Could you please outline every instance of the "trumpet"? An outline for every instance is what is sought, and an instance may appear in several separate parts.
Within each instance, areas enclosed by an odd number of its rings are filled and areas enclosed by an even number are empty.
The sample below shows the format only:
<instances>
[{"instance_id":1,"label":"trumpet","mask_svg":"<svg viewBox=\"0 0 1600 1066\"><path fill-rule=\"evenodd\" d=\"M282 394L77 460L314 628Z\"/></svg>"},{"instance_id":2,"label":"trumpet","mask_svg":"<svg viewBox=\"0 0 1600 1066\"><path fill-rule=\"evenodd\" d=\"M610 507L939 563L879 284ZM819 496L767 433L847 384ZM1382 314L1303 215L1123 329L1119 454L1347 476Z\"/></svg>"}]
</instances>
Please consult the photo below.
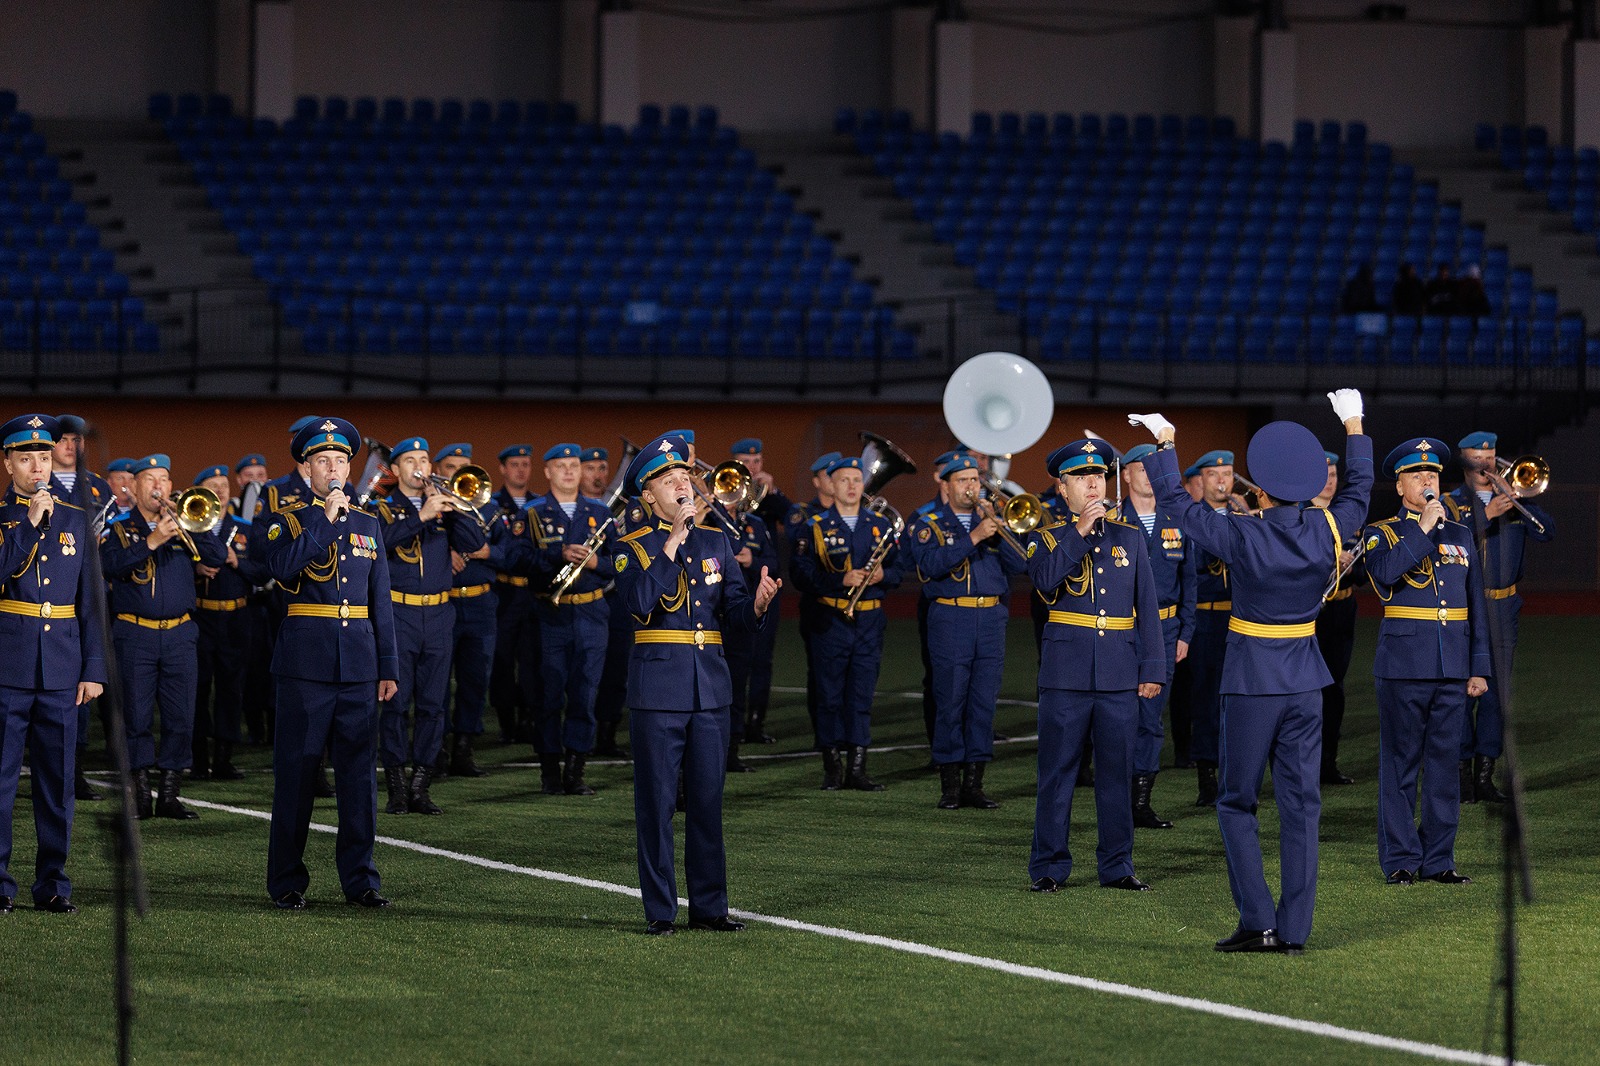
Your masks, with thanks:
<instances>
[{"instance_id":1,"label":"trumpet","mask_svg":"<svg viewBox=\"0 0 1600 1066\"><path fill-rule=\"evenodd\" d=\"M1526 455L1513 460L1505 460L1497 455L1492 466L1461 456L1461 462L1467 470L1485 473L1494 492L1508 498L1512 504L1534 528L1539 533L1545 533L1545 527L1519 500L1542 494L1549 486L1550 470L1548 462L1540 456Z\"/></svg>"},{"instance_id":2,"label":"trumpet","mask_svg":"<svg viewBox=\"0 0 1600 1066\"><path fill-rule=\"evenodd\" d=\"M492 498L492 487L488 473L484 468L473 465L465 465L448 479L436 474L416 475L420 488L430 485L448 498L458 512L466 514L473 518L486 537L490 534L490 525L478 511Z\"/></svg>"},{"instance_id":3,"label":"trumpet","mask_svg":"<svg viewBox=\"0 0 1600 1066\"><path fill-rule=\"evenodd\" d=\"M570 589L582 572L587 562L588 557L594 555L599 548L609 530L615 525L618 519L618 512L614 510L608 519L598 527L585 541L582 546L587 553L583 562L567 562L557 574L549 596L552 606L559 606L562 598Z\"/></svg>"},{"instance_id":4,"label":"trumpet","mask_svg":"<svg viewBox=\"0 0 1600 1066\"><path fill-rule=\"evenodd\" d=\"M853 620L859 603L872 577L882 565L888 553L905 528L903 518L882 496L876 496L867 502L865 509L877 516L888 520L890 525L877 540L863 570L866 576L852 591L843 610L844 616Z\"/></svg>"},{"instance_id":5,"label":"trumpet","mask_svg":"<svg viewBox=\"0 0 1600 1066\"><path fill-rule=\"evenodd\" d=\"M180 493L175 507L160 490L154 493L154 497L164 517L171 517L178 526L178 538L195 562L201 562L201 557L192 538L193 533L209 533L220 525L223 515L223 506L218 496L205 487L192 487Z\"/></svg>"}]
</instances>

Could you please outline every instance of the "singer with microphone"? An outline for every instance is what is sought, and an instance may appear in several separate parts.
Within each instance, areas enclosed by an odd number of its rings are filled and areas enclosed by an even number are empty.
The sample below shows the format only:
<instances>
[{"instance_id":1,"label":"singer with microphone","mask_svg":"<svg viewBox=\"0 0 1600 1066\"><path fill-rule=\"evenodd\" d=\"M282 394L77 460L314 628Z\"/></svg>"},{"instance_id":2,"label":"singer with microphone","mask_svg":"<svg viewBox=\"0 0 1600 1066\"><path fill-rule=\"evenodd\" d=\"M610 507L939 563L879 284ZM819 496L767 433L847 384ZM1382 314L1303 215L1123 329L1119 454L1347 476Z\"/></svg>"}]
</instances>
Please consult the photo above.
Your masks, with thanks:
<instances>
[{"instance_id":1,"label":"singer with microphone","mask_svg":"<svg viewBox=\"0 0 1600 1066\"><path fill-rule=\"evenodd\" d=\"M719 529L696 527L688 444L669 434L650 442L636 455L625 476L626 489L650 509L651 522L620 538L607 565L616 577L619 607L630 611L637 623L628 674L630 737L633 744L638 865L648 935L674 934L678 903L672 822L681 773L685 813L685 852L690 929L737 933L744 925L729 917L721 811L733 689L723 647L723 627L732 626L753 633L776 622L766 615L781 584L763 569L756 589L748 589L728 537Z\"/></svg>"},{"instance_id":2,"label":"singer with microphone","mask_svg":"<svg viewBox=\"0 0 1600 1066\"><path fill-rule=\"evenodd\" d=\"M284 593L285 616L274 651L272 669L277 680L273 802L267 869L268 894L280 910L304 910L310 877L303 860L322 752L330 751L338 813L337 867L345 901L365 907L386 907L373 857L376 822L375 746L378 702L394 697L398 670L388 564L378 517L353 506L345 494L350 462L362 439L355 427L343 419L327 418L308 423L293 439L292 454L305 472L309 492L262 516L265 565Z\"/></svg>"},{"instance_id":3,"label":"singer with microphone","mask_svg":"<svg viewBox=\"0 0 1600 1066\"><path fill-rule=\"evenodd\" d=\"M1469 526L1448 520L1438 493L1439 475L1451 452L1438 438L1415 438L1395 448L1384 461L1384 474L1395 479L1401 506L1399 514L1370 525L1364 535L1364 565L1384 609L1374 664L1380 727L1378 860L1389 885L1409 885L1421 880L1455 885L1471 881L1456 871L1453 850L1459 820L1460 794L1456 760L1468 700L1483 694L1492 671L1483 577Z\"/></svg>"}]
</instances>

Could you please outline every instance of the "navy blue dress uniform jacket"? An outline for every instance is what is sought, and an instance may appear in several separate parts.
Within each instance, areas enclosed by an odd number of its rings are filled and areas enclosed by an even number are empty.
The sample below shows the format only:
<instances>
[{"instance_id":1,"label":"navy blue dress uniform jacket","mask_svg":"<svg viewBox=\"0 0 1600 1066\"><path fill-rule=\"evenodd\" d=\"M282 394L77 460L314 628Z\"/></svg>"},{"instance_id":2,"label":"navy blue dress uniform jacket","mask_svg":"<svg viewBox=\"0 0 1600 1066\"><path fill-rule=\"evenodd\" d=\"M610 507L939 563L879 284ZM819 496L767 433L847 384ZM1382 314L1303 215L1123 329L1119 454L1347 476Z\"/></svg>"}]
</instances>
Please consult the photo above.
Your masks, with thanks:
<instances>
[{"instance_id":1,"label":"navy blue dress uniform jacket","mask_svg":"<svg viewBox=\"0 0 1600 1066\"><path fill-rule=\"evenodd\" d=\"M796 555L796 571L807 591L821 599L838 601L833 606L842 606L853 590L844 585L843 578L848 570L864 568L878 540L892 529L890 521L862 507L854 531L847 525L835 506L830 506L814 516L804 525ZM897 545L889 549L881 567L883 578L879 583L867 586L861 597L860 603L880 602L887 591L898 586L902 578L904 561Z\"/></svg>"},{"instance_id":2,"label":"navy blue dress uniform jacket","mask_svg":"<svg viewBox=\"0 0 1600 1066\"><path fill-rule=\"evenodd\" d=\"M329 523L318 500L313 496L309 501L297 501L266 517L263 535L267 569L280 585L287 606L307 605L328 610L327 616L302 616L291 613L283 620L273 657L273 672L282 676L331 683L374 682L398 677L388 564L382 538L382 522L372 513L351 507L345 522ZM366 607L368 617L341 617L345 607Z\"/></svg>"},{"instance_id":3,"label":"navy blue dress uniform jacket","mask_svg":"<svg viewBox=\"0 0 1600 1066\"><path fill-rule=\"evenodd\" d=\"M73 488L69 493L58 473L52 475L52 492L58 500L70 503L85 511L91 519L106 511L114 495L107 481L98 474L79 468Z\"/></svg>"},{"instance_id":4,"label":"navy blue dress uniform jacket","mask_svg":"<svg viewBox=\"0 0 1600 1066\"><path fill-rule=\"evenodd\" d=\"M1544 528L1541 533L1514 508L1487 523L1485 543L1487 553L1482 576L1486 589L1509 589L1520 581L1523 575L1525 547L1528 538L1538 542L1549 542L1554 538L1554 520L1531 500L1523 500L1522 503ZM1473 530L1480 519L1473 512L1481 504L1470 486L1461 485L1443 498L1448 516Z\"/></svg>"},{"instance_id":5,"label":"navy blue dress uniform jacket","mask_svg":"<svg viewBox=\"0 0 1600 1066\"><path fill-rule=\"evenodd\" d=\"M903 541L909 565L914 568L922 582L924 598L999 597L1009 592L1009 575L1025 572L1027 561L996 535L976 544L955 513L947 504L939 503L918 513ZM982 522L982 515L973 514L973 525Z\"/></svg>"},{"instance_id":6,"label":"navy blue dress uniform jacket","mask_svg":"<svg viewBox=\"0 0 1600 1066\"><path fill-rule=\"evenodd\" d=\"M1036 530L1028 536L1028 568L1032 582L1052 611L1073 615L1073 622L1051 617L1044 630L1038 684L1040 688L1108 692L1136 689L1140 683L1166 684L1167 676L1164 634L1143 530L1108 517L1101 532L1079 535L1073 518L1059 525ZM1106 618L1104 627L1095 620Z\"/></svg>"},{"instance_id":7,"label":"navy blue dress uniform jacket","mask_svg":"<svg viewBox=\"0 0 1600 1066\"><path fill-rule=\"evenodd\" d=\"M762 568L766 568L769 576L776 579L780 576L780 559L776 545L765 522L754 513L747 513L736 519L729 516L734 525L741 533L740 542L734 546L735 554L744 549L751 550L752 560L750 564L741 568L748 588L754 586L759 580Z\"/></svg>"},{"instance_id":8,"label":"navy blue dress uniform jacket","mask_svg":"<svg viewBox=\"0 0 1600 1066\"><path fill-rule=\"evenodd\" d=\"M542 557L537 569L554 577L566 563L562 555L565 545L583 545L612 515L601 501L579 494L571 520L554 496L546 494L530 502L527 512L528 522L538 524L537 536L534 541ZM563 604L574 594L592 593L603 590L610 581L603 564L592 569L585 568L571 586ZM598 554L605 554L603 542ZM607 532L607 541L615 535Z\"/></svg>"},{"instance_id":9,"label":"navy blue dress uniform jacket","mask_svg":"<svg viewBox=\"0 0 1600 1066\"><path fill-rule=\"evenodd\" d=\"M1192 641L1198 595L1193 551L1189 538L1185 536L1176 517L1157 504L1153 529L1146 537L1150 563L1160 608L1164 611L1176 606L1177 641L1188 642ZM1120 510L1112 510L1112 517L1127 523L1143 533L1144 527L1131 501L1125 501Z\"/></svg>"},{"instance_id":10,"label":"navy blue dress uniform jacket","mask_svg":"<svg viewBox=\"0 0 1600 1066\"><path fill-rule=\"evenodd\" d=\"M230 515L225 515L217 529L207 534L194 534L197 542L202 538L214 539L222 546L224 561L217 575L211 579L196 574L197 595L201 600L227 601L248 598L256 586L266 584L270 577L264 561L253 556L250 550L250 524ZM226 550L232 547L239 564L237 568L226 565Z\"/></svg>"},{"instance_id":11,"label":"navy blue dress uniform jacket","mask_svg":"<svg viewBox=\"0 0 1600 1066\"><path fill-rule=\"evenodd\" d=\"M448 511L425 522L408 497L398 490L376 503L377 517L382 521L382 535L389 559L389 581L393 591L413 595L437 595L447 593L455 581L450 550L466 554L481 548L485 542L482 532L469 516Z\"/></svg>"},{"instance_id":12,"label":"navy blue dress uniform jacket","mask_svg":"<svg viewBox=\"0 0 1600 1066\"><path fill-rule=\"evenodd\" d=\"M495 501L491 500L479 509L479 514L488 525L489 531L486 542L491 550L486 558L465 558L463 570L454 575L455 588L465 588L494 583L498 574L507 569L507 550L512 538L511 528L516 519L502 513L497 507Z\"/></svg>"},{"instance_id":13,"label":"navy blue dress uniform jacket","mask_svg":"<svg viewBox=\"0 0 1600 1066\"><path fill-rule=\"evenodd\" d=\"M151 527L136 506L127 516L107 526L101 542L102 563L105 577L112 582L110 609L112 615L127 614L153 620L175 619L196 609L195 561L179 538L175 537L154 550L148 544ZM226 546L213 536L191 534L202 564L212 567L226 566Z\"/></svg>"},{"instance_id":14,"label":"navy blue dress uniform jacket","mask_svg":"<svg viewBox=\"0 0 1600 1066\"><path fill-rule=\"evenodd\" d=\"M732 684L721 642L722 627L727 624L753 633L771 621L755 615L754 602L724 531L695 527L678 550L676 561L661 554L671 527L658 520L654 525L633 531L618 542L610 564L623 607L633 615L636 627L628 679L629 705L635 711L655 710L684 712L722 708L732 704Z\"/></svg>"},{"instance_id":15,"label":"navy blue dress uniform jacket","mask_svg":"<svg viewBox=\"0 0 1600 1066\"><path fill-rule=\"evenodd\" d=\"M97 602L91 568L84 565L83 553L95 548L85 511L58 500L48 532L34 528L27 520L28 501L11 488L0 502L0 599L27 604L52 604L51 616L0 612L0 686L34 691L73 690L82 682L105 684L106 675L101 627L93 622L91 606ZM53 609L71 605L75 607L72 618Z\"/></svg>"},{"instance_id":16,"label":"navy blue dress uniform jacket","mask_svg":"<svg viewBox=\"0 0 1600 1066\"><path fill-rule=\"evenodd\" d=\"M1397 679L1460 679L1492 676L1483 581L1470 527L1449 520L1435 526L1432 537L1422 531L1415 512L1404 508L1399 515L1375 523L1367 530L1363 561L1370 581L1385 609L1374 665L1375 677Z\"/></svg>"}]
</instances>

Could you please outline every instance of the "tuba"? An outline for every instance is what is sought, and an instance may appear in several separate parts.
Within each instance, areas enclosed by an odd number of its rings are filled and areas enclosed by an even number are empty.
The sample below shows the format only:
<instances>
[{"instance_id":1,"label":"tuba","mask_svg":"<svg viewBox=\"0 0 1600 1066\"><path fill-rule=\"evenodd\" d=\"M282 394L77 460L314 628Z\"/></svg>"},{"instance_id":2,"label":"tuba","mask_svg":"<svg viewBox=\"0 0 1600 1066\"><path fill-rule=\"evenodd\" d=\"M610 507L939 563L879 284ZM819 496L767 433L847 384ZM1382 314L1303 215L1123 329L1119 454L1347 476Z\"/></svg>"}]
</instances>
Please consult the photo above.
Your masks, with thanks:
<instances>
[{"instance_id":1,"label":"tuba","mask_svg":"<svg viewBox=\"0 0 1600 1066\"><path fill-rule=\"evenodd\" d=\"M990 471L998 480L1005 480L1012 456L1038 443L1051 424L1055 407L1050 383L1038 366L1014 354L1003 352L986 352L967 360L949 377L943 395L943 414L952 433L967 447L990 456Z\"/></svg>"}]
</instances>

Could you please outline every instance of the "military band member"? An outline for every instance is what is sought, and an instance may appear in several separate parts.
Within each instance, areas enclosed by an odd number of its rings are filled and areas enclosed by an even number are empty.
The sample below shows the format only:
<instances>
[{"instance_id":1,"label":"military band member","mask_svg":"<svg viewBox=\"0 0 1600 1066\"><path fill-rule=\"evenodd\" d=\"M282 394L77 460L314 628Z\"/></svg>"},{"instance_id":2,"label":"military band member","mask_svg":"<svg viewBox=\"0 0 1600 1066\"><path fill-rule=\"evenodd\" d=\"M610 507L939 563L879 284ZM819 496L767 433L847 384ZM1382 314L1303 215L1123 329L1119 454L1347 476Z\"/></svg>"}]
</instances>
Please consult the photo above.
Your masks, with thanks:
<instances>
[{"instance_id":1,"label":"military band member","mask_svg":"<svg viewBox=\"0 0 1600 1066\"><path fill-rule=\"evenodd\" d=\"M928 626L929 598L923 595L918 598L917 613L919 648L923 669L921 689L925 732L931 753L934 747L937 724L937 705L933 677L934 665L931 657ZM946 484L941 474L945 466L965 453L957 448L940 454L934 461L932 474L935 488L934 496L917 508L909 520L912 525L947 502ZM930 759L931 765L938 766L937 759Z\"/></svg>"},{"instance_id":2,"label":"military band member","mask_svg":"<svg viewBox=\"0 0 1600 1066\"><path fill-rule=\"evenodd\" d=\"M1468 698L1483 695L1492 672L1482 574L1467 525L1445 519L1446 509L1438 494L1439 476L1450 451L1434 438L1415 438L1395 448L1384 461L1384 474L1395 479L1401 506L1399 515L1373 524L1366 534L1363 564L1384 609L1374 667L1379 708L1379 862L1389 884L1410 885L1417 879L1463 885L1471 879L1456 873L1453 850L1459 819L1459 782L1453 771ZM1421 812L1418 826L1419 775Z\"/></svg>"},{"instance_id":3,"label":"military band member","mask_svg":"<svg viewBox=\"0 0 1600 1066\"><path fill-rule=\"evenodd\" d=\"M902 564L891 519L862 507L864 483L860 459L849 457L836 460L828 467L833 484L833 505L811 519L806 530L809 542L796 560L807 587L816 593L818 610L812 648L818 689L818 728L824 762L824 789L884 790L867 773L867 751L871 738L871 715L886 626L882 610L884 593L900 584ZM880 564L868 570L868 563L886 537L889 547ZM863 588L852 619L843 613L858 586Z\"/></svg>"},{"instance_id":4,"label":"military band member","mask_svg":"<svg viewBox=\"0 0 1600 1066\"><path fill-rule=\"evenodd\" d=\"M1055 892L1065 883L1073 867L1069 841L1072 800L1085 740L1091 736L1101 764L1094 785L1099 842L1096 853L1099 882L1104 887L1145 892L1150 886L1135 876L1132 860L1134 830L1131 790L1140 698L1156 698L1166 677L1165 644L1145 537L1138 528L1107 516L1106 477L1116 453L1104 440L1084 439L1058 448L1045 462L1055 479L1066 514L1064 522L1028 535L1027 562L1034 587L1051 606L1044 635L1039 676L1038 796L1029 871L1033 892Z\"/></svg>"},{"instance_id":5,"label":"military band member","mask_svg":"<svg viewBox=\"0 0 1600 1066\"><path fill-rule=\"evenodd\" d=\"M1346 535L1364 523L1373 476L1370 439L1362 434L1360 393L1341 389L1328 396L1346 431L1346 484L1327 510L1289 505L1310 502L1326 483L1324 450L1307 428L1291 422L1272 422L1253 435L1248 454L1251 474L1275 503L1257 516L1219 514L1212 499L1193 501L1180 484L1172 424L1157 414L1128 416L1153 431L1160 446L1145 462L1158 502L1177 518L1190 539L1229 566L1232 607L1228 628L1229 649L1222 681L1221 778L1217 809L1239 926L1216 944L1217 951L1301 953L1310 934L1315 903L1320 793L1321 690L1332 680L1315 642L1315 620ZM1279 816L1281 894L1276 906L1264 875L1257 814L1258 793L1270 761Z\"/></svg>"},{"instance_id":6,"label":"military band member","mask_svg":"<svg viewBox=\"0 0 1600 1066\"><path fill-rule=\"evenodd\" d=\"M111 516L112 520L125 516L133 507L132 489L136 462L133 458L123 457L112 460L107 467L107 481L117 502L117 507Z\"/></svg>"},{"instance_id":7,"label":"military band member","mask_svg":"<svg viewBox=\"0 0 1600 1066\"><path fill-rule=\"evenodd\" d=\"M760 438L748 437L735 441L730 450L731 458L743 462L753 478L753 491L757 485L764 487L765 491L760 503L753 512L771 536L775 536L782 527L794 504L778 487L772 473L764 468L764 443Z\"/></svg>"},{"instance_id":8,"label":"military band member","mask_svg":"<svg viewBox=\"0 0 1600 1066\"><path fill-rule=\"evenodd\" d=\"M1503 750L1503 712L1500 704L1502 684L1509 690L1522 600L1516 588L1522 577L1526 541L1549 542L1554 538L1554 523L1550 515L1531 500L1519 501L1532 517L1526 519L1506 494L1494 491L1489 472L1496 467L1498 438L1494 433L1475 431L1458 442L1465 483L1442 499L1452 518L1473 530L1486 596L1485 626L1499 675L1480 696L1468 699L1461 740L1459 770L1462 801L1502 802L1506 799L1494 783L1495 765Z\"/></svg>"},{"instance_id":9,"label":"military band member","mask_svg":"<svg viewBox=\"0 0 1600 1066\"><path fill-rule=\"evenodd\" d=\"M608 608L608 637L605 657L595 697L596 739L593 753L604 757L626 757L627 751L616 740L626 703L627 662L631 651L632 620L630 614L618 605L618 596L613 582L608 585L605 597ZM581 455L583 474L582 492L588 497L610 503L606 498L612 481L607 448L591 447L583 450ZM620 509L626 505L616 500L614 506Z\"/></svg>"},{"instance_id":10,"label":"military band member","mask_svg":"<svg viewBox=\"0 0 1600 1066\"><path fill-rule=\"evenodd\" d=\"M744 926L729 917L721 806L730 721L731 685L723 653L725 629L756 629L772 624L765 617L779 584L766 573L751 595L725 533L697 526L686 444L668 435L647 444L630 464L626 483L652 511L653 523L630 532L617 543L611 563L624 603L637 622L629 674L630 736L633 740L638 863L648 934L672 935L678 906L672 824L680 774L684 783L686 816L685 855L691 928L733 933Z\"/></svg>"},{"instance_id":11,"label":"military band member","mask_svg":"<svg viewBox=\"0 0 1600 1066\"><path fill-rule=\"evenodd\" d=\"M375 752L379 703L395 701L399 668L382 523L375 515L355 507L343 491L361 438L355 427L343 419L325 418L308 423L293 439L292 454L306 474L306 493L261 516L266 566L283 591L285 614L273 660L278 702L274 762L275 775L267 872L267 891L279 909L304 910L310 878L303 859L321 758L329 750L335 771L338 824L336 859L342 891L348 903L375 908L388 906L373 859L376 819Z\"/></svg>"},{"instance_id":12,"label":"military band member","mask_svg":"<svg viewBox=\"0 0 1600 1066\"><path fill-rule=\"evenodd\" d=\"M599 500L604 497L610 481L609 453L607 449L599 447L582 448L579 453L581 474L580 481L580 494Z\"/></svg>"},{"instance_id":13,"label":"military band member","mask_svg":"<svg viewBox=\"0 0 1600 1066\"><path fill-rule=\"evenodd\" d=\"M777 626L774 622L750 633L735 629L725 635L724 650L728 665L732 688L730 735L727 769L731 772L746 772L751 768L739 759L740 741L751 743L772 742L763 729L769 703ZM732 545L747 588L758 588L761 573L777 574L781 565L778 550L765 524L756 514L743 510L730 511L718 504L718 508L741 534L740 540Z\"/></svg>"},{"instance_id":14,"label":"military band member","mask_svg":"<svg viewBox=\"0 0 1600 1066\"><path fill-rule=\"evenodd\" d=\"M938 712L931 753L940 773L939 809L963 808L995 809L999 805L984 792L983 781L987 764L993 758L994 715L1004 663L1007 608L1004 599L1010 576L1026 570L1026 558L1003 539L1001 523L982 496L978 463L965 454L950 460L938 471L945 485L945 501L915 518L904 541L908 557L921 580L926 612L934 697Z\"/></svg>"},{"instance_id":15,"label":"military band member","mask_svg":"<svg viewBox=\"0 0 1600 1066\"><path fill-rule=\"evenodd\" d=\"M192 536L193 554L183 540L174 507L169 457L157 453L139 460L134 489L135 507L125 519L108 525L100 546L104 574L111 586L112 634L123 691L129 761L134 774L135 802L139 818L158 816L192 821L199 816L180 802L181 775L193 762L192 737L197 683L196 564L216 568L226 564L227 548L214 537ZM159 795L152 812L148 773L152 767L159 771ZM159 751L152 734L157 704L160 708L161 733Z\"/></svg>"},{"instance_id":16,"label":"military band member","mask_svg":"<svg viewBox=\"0 0 1600 1066\"><path fill-rule=\"evenodd\" d=\"M809 547L809 522L833 504L832 480L826 471L842 454L835 451L819 455L810 466L814 495L810 501L794 505L785 517L785 525L789 560L788 573L799 594L799 627L806 659L806 696L808 716L813 729L813 749L822 750L818 713L819 688L817 681L813 637L823 617L817 603L817 593L809 586L797 560Z\"/></svg>"},{"instance_id":17,"label":"military band member","mask_svg":"<svg viewBox=\"0 0 1600 1066\"><path fill-rule=\"evenodd\" d=\"M59 428L55 419L38 413L11 419L0 430L9 487L0 503L0 642L6 650L0 657L0 915L12 912L18 886L10 868L13 840L13 817L24 750L29 751L33 815L37 842L32 898L37 909L57 913L76 913L67 867L75 805L73 786L80 709L101 694L106 676L94 576L82 553L94 548L87 512L52 495L52 448Z\"/></svg>"},{"instance_id":18,"label":"military band member","mask_svg":"<svg viewBox=\"0 0 1600 1066\"><path fill-rule=\"evenodd\" d=\"M1342 545L1339 558L1341 571L1345 571L1319 613L1316 630L1318 644L1333 681L1323 691L1322 765L1320 779L1321 785L1345 785L1353 783L1353 779L1341 771L1338 765L1338 754L1346 701L1344 682L1353 653L1357 607L1354 595L1356 584L1364 579L1364 572L1352 553L1359 541L1357 537L1347 537ZM1314 506L1326 508L1331 502L1338 488L1339 456L1331 451L1325 453L1328 466L1327 480L1322 491L1313 502Z\"/></svg>"},{"instance_id":19,"label":"military band member","mask_svg":"<svg viewBox=\"0 0 1600 1066\"><path fill-rule=\"evenodd\" d=\"M263 566L248 555L248 525L226 511L215 530L192 534L196 539L211 538L223 546L226 555L221 565L196 564L197 675L191 779L240 780L245 775L232 764L233 749L239 740L246 678L253 637L249 606L253 587L268 580ZM227 500L230 486L229 467L220 464L201 471L193 483L216 494L219 502Z\"/></svg>"},{"instance_id":20,"label":"military band member","mask_svg":"<svg viewBox=\"0 0 1600 1066\"><path fill-rule=\"evenodd\" d=\"M1232 597L1229 563L1200 544L1195 545L1193 558L1196 577L1196 618L1189 656L1191 681L1189 754L1197 766L1197 807L1215 807L1218 793L1217 777L1222 681L1224 675ZM1229 450L1212 450L1203 455L1184 472L1185 480L1192 474L1200 477L1203 502L1218 514L1232 514L1234 454Z\"/></svg>"},{"instance_id":21,"label":"military band member","mask_svg":"<svg viewBox=\"0 0 1600 1066\"><path fill-rule=\"evenodd\" d=\"M394 491L376 505L382 523L399 666L398 684L394 698L383 702L380 712L380 746L387 794L386 813L443 813L430 794L431 781L445 731L455 613L450 606L449 592L453 584L452 552L468 556L486 543L477 523L451 497L433 485L429 443L421 437L408 437L391 451L391 465L398 479ZM408 743L407 715L414 708ZM404 773L407 762L412 766L408 781Z\"/></svg>"},{"instance_id":22,"label":"military band member","mask_svg":"<svg viewBox=\"0 0 1600 1066\"><path fill-rule=\"evenodd\" d=\"M1152 699L1141 698L1138 734L1134 748L1133 813L1136 828L1171 828L1173 823L1160 817L1152 808L1152 793L1163 745L1162 703L1169 700L1176 666L1187 658L1194 627L1196 582L1191 548L1176 517L1157 503L1143 462L1156 450L1153 444L1140 444L1122 456L1120 474L1126 486L1125 499L1112 515L1144 532L1162 621L1167 669L1163 693Z\"/></svg>"},{"instance_id":23,"label":"military band member","mask_svg":"<svg viewBox=\"0 0 1600 1066\"><path fill-rule=\"evenodd\" d=\"M533 743L535 711L542 701L536 603L530 575L509 570L496 575L497 629L489 699L496 712L502 743ZM513 541L525 537L528 526L527 506L537 496L529 488L532 472L532 445L515 444L501 450L498 456L502 485L493 498L500 519Z\"/></svg>"},{"instance_id":24,"label":"military band member","mask_svg":"<svg viewBox=\"0 0 1600 1066\"><path fill-rule=\"evenodd\" d=\"M270 668L273 649L272 641L275 624L271 616L275 594L261 556L254 558L257 579L245 611L248 629L248 641L245 653L245 673L242 718L247 741L252 744L271 743L275 699L273 675ZM259 494L270 479L265 456L250 452L234 464L235 500L232 512L245 528L248 553L250 531L262 506ZM243 505L248 487L253 484L258 486L250 513L244 513Z\"/></svg>"},{"instance_id":25,"label":"military band member","mask_svg":"<svg viewBox=\"0 0 1600 1066\"><path fill-rule=\"evenodd\" d=\"M452 585L448 593L454 612L451 657L454 680L453 706L445 724L452 743L441 749L435 763L436 780L450 775L479 778L487 773L475 763L473 745L482 733L496 634L496 602L493 595L496 574L505 567L505 547L508 533L491 498L477 513L488 530L484 544L470 554L451 549ZM471 443L455 443L440 449L433 457L433 471L447 481L473 460ZM462 503L462 513L472 509Z\"/></svg>"}]
</instances>

